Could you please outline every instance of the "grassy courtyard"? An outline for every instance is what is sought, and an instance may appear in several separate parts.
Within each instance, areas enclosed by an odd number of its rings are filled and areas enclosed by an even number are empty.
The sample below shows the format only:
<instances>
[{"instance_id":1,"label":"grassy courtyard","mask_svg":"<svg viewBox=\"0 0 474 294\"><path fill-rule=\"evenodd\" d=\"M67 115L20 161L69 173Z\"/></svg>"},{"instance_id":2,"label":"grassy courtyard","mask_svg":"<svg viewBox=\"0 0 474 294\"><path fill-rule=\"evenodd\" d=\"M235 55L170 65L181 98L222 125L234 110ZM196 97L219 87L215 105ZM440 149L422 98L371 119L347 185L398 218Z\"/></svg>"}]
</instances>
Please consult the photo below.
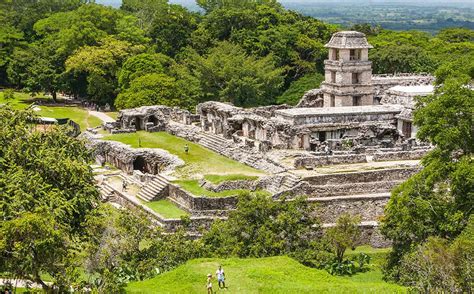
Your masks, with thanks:
<instances>
[{"instance_id":1,"label":"grassy courtyard","mask_svg":"<svg viewBox=\"0 0 474 294\"><path fill-rule=\"evenodd\" d=\"M185 216L189 214L185 211L181 209L175 204L169 200L165 199L161 200L148 202L142 202L143 204L151 209L165 218L174 219L179 219L181 216Z\"/></svg>"},{"instance_id":2,"label":"grassy courtyard","mask_svg":"<svg viewBox=\"0 0 474 294\"><path fill-rule=\"evenodd\" d=\"M159 148L164 149L181 158L186 164L176 170L176 176L181 179L199 178L209 174L216 175L233 175L238 174L248 176L257 176L264 175L263 172L255 169L233 160L218 154L199 145L164 132L149 133L141 130L140 132L128 134L115 134L104 137L104 140L112 140L121 142L129 145L135 148L141 147L146 148ZM189 152L187 155L184 149L187 143L189 147Z\"/></svg>"},{"instance_id":3,"label":"grassy courtyard","mask_svg":"<svg viewBox=\"0 0 474 294\"><path fill-rule=\"evenodd\" d=\"M40 110L36 112L39 116L55 118L68 118L72 120L80 125L82 131L89 127L94 127L99 126L102 122L101 120L94 116L89 115L88 111L84 109L73 106L43 106L39 106ZM19 92L15 92L15 99L8 101L4 99L3 92L0 92L0 104L7 103L16 109L23 109L34 103L34 99L42 99L49 101L53 101L49 98L40 96L40 97L33 98L30 94Z\"/></svg>"},{"instance_id":4,"label":"grassy courtyard","mask_svg":"<svg viewBox=\"0 0 474 294\"><path fill-rule=\"evenodd\" d=\"M205 293L206 275L209 273L213 274L213 286L215 293L341 293L406 293L406 289L400 286L382 281L382 273L378 268L349 277L332 276L324 270L309 268L286 256L278 257L240 259L236 258L224 259L198 259L192 260L174 270L170 271L151 279L143 281L130 283L126 289L128 293ZM222 265L225 270L228 289L224 290L219 290L215 276L218 265Z\"/></svg>"}]
</instances>

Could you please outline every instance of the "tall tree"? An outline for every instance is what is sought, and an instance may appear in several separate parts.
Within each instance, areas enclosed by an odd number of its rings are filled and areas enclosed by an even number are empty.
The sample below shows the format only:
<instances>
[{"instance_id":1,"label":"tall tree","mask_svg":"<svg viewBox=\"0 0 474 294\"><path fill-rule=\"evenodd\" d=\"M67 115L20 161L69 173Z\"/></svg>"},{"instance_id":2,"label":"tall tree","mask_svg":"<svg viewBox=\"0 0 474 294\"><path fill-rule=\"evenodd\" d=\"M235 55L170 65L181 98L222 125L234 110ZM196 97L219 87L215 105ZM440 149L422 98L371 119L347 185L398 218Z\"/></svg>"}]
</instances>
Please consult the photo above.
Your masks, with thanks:
<instances>
[{"instance_id":1,"label":"tall tree","mask_svg":"<svg viewBox=\"0 0 474 294\"><path fill-rule=\"evenodd\" d=\"M29 111L16 111L4 106L0 108L0 170L0 208L0 268L16 277L33 281L42 285L45 290L51 290L42 278L42 274L49 274L60 291L64 291L73 278L75 249L75 239L83 234L83 226L86 216L98 202L98 193L88 162L91 158L83 142L68 136L65 129L54 126L46 131L37 131L33 122L36 118Z\"/></svg>"},{"instance_id":2,"label":"tall tree","mask_svg":"<svg viewBox=\"0 0 474 294\"><path fill-rule=\"evenodd\" d=\"M415 115L415 123L419 128L417 135L419 139L432 143L436 147L422 160L423 170L395 189L385 211L385 216L382 222L382 232L393 241L393 248L386 272L387 276L397 279L399 275L399 266L401 258L415 246L423 242L430 236L434 236L451 239L457 236L465 226L474 206L474 91L467 85L471 79L467 76L463 75L459 77L446 79L441 87L437 89L435 95L419 98Z\"/></svg>"},{"instance_id":3,"label":"tall tree","mask_svg":"<svg viewBox=\"0 0 474 294\"><path fill-rule=\"evenodd\" d=\"M228 42L222 42L216 47L210 50L209 54L200 57L197 53L191 53L187 61L191 68L193 73L200 81L204 94L201 101L214 100L232 103L239 106L252 106L269 104L274 102L275 98L283 84L283 69L275 67L272 56L268 56L260 59L247 55L241 47Z\"/></svg>"}]
</instances>

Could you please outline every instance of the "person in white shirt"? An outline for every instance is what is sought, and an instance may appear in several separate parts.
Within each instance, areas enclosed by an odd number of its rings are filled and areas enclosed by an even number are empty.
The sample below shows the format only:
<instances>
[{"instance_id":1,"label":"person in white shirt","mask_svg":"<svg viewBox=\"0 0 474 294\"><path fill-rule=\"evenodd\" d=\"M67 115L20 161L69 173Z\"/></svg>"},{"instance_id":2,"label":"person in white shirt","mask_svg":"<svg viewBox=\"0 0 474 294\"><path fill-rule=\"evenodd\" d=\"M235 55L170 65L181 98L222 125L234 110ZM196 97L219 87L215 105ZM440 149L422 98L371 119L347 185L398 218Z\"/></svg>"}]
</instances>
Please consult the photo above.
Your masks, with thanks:
<instances>
[{"instance_id":1,"label":"person in white shirt","mask_svg":"<svg viewBox=\"0 0 474 294\"><path fill-rule=\"evenodd\" d=\"M207 276L207 281L206 286L208 294L213 294L212 281L212 276L213 275L209 274Z\"/></svg>"},{"instance_id":2,"label":"person in white shirt","mask_svg":"<svg viewBox=\"0 0 474 294\"><path fill-rule=\"evenodd\" d=\"M224 270L223 270L221 265L219 265L219 267L216 272L216 274L218 281L219 288L226 288L225 283L225 275Z\"/></svg>"}]
</instances>

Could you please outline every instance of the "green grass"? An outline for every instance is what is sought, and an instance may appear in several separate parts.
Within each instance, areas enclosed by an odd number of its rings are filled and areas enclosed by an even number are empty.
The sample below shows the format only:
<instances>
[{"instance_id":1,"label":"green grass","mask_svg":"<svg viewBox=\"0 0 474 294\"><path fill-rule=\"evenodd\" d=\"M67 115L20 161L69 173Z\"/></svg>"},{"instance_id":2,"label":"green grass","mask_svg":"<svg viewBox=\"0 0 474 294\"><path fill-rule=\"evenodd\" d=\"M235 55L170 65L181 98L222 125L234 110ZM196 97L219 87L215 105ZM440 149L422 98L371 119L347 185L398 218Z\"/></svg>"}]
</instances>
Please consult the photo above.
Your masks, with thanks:
<instances>
[{"instance_id":1,"label":"green grass","mask_svg":"<svg viewBox=\"0 0 474 294\"><path fill-rule=\"evenodd\" d=\"M176 170L176 176L183 178L198 178L208 174L224 175L235 174L240 174L254 176L264 175L263 172L247 166L243 164L218 154L199 145L164 132L150 133L142 131L136 133L120 134L115 134L104 137L104 140L115 140L129 145L135 148L139 147L139 139L140 141L140 146L144 148L159 148L167 150L171 153L181 158L186 164ZM185 154L184 147L187 143L189 147L189 153Z\"/></svg>"},{"instance_id":2,"label":"green grass","mask_svg":"<svg viewBox=\"0 0 474 294\"><path fill-rule=\"evenodd\" d=\"M174 270L170 271L151 279L143 281L130 283L126 289L128 293L205 293L206 275L210 272L213 276L213 288L216 293L342 293L406 293L406 289L400 286L384 282L381 278L380 270L373 270L355 275L351 277L342 277L332 276L324 270L319 270L307 267L288 257L280 256L280 257L240 259L236 258L224 259L198 259L192 260ZM226 282L227 290L219 290L215 276L215 271L220 263L226 272Z\"/></svg>"},{"instance_id":3,"label":"green grass","mask_svg":"<svg viewBox=\"0 0 474 294\"><path fill-rule=\"evenodd\" d=\"M173 183L177 184L182 188L187 191L196 196L215 197L222 197L235 196L241 193L248 192L251 190L238 189L236 190L227 190L219 192L216 192L210 191L200 186L200 185L198 180L178 180L173 182ZM269 193L265 191L264 193Z\"/></svg>"},{"instance_id":4,"label":"green grass","mask_svg":"<svg viewBox=\"0 0 474 294\"><path fill-rule=\"evenodd\" d=\"M56 118L68 118L72 120L80 125L82 131L89 127L94 127L99 126L102 122L101 120L93 116L89 115L88 111L74 106L67 107L59 106L42 106L42 105L38 107L42 110L35 112L40 116ZM27 93L19 92L15 92L15 99L8 101L5 100L3 96L3 92L0 92L0 104L7 103L15 109L23 109L32 104L35 98L31 97L31 95ZM47 98L40 96L35 99L41 98L39 99L46 100L52 102L52 98Z\"/></svg>"},{"instance_id":5,"label":"green grass","mask_svg":"<svg viewBox=\"0 0 474 294\"><path fill-rule=\"evenodd\" d=\"M119 112L105 112L105 114L106 114L112 118L116 120L117 120L117 119Z\"/></svg>"},{"instance_id":6,"label":"green grass","mask_svg":"<svg viewBox=\"0 0 474 294\"><path fill-rule=\"evenodd\" d=\"M96 127L101 125L102 121L98 118L89 114L88 111L74 106L63 107L47 106L39 106L41 110L37 112L38 115L47 117L58 118L68 118L79 124L81 128L81 131L83 131L90 127Z\"/></svg>"},{"instance_id":7,"label":"green grass","mask_svg":"<svg viewBox=\"0 0 474 294\"><path fill-rule=\"evenodd\" d=\"M185 216L189 214L185 211L179 208L177 205L170 201L165 199L161 200L148 202L143 202L141 203L145 205L165 218L174 219L178 219L182 216Z\"/></svg>"},{"instance_id":8,"label":"green grass","mask_svg":"<svg viewBox=\"0 0 474 294\"><path fill-rule=\"evenodd\" d=\"M258 179L258 177L256 176L251 176L239 174L234 174L232 175L205 175L204 178L205 180L210 182L214 184L218 184L227 181L247 180L253 181Z\"/></svg>"}]
</instances>

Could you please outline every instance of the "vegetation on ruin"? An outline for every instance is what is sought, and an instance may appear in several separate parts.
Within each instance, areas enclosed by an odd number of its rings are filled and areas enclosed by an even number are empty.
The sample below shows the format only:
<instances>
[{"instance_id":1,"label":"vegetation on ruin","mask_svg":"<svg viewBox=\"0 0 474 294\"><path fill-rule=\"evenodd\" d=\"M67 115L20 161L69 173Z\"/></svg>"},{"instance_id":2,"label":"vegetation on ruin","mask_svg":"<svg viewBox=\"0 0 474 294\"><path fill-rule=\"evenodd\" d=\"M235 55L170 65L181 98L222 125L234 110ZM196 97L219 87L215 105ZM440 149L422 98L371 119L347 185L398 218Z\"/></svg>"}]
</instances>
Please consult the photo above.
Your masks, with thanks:
<instances>
[{"instance_id":1,"label":"vegetation on ruin","mask_svg":"<svg viewBox=\"0 0 474 294\"><path fill-rule=\"evenodd\" d=\"M194 175L217 174L222 175L230 174L259 175L263 174L262 172L209 150L197 144L181 138L172 135L165 132L158 132L152 133L141 131L136 133L126 134L116 134L105 136L104 139L118 141L129 145L135 148L160 148L166 150L182 159L186 163L185 166L178 168L177 173L180 177L184 177ZM187 143L189 147L188 153L185 152L184 147Z\"/></svg>"},{"instance_id":2,"label":"vegetation on ruin","mask_svg":"<svg viewBox=\"0 0 474 294\"><path fill-rule=\"evenodd\" d=\"M155 201L143 202L143 206L144 205L150 208L165 218L176 219L180 219L180 217L184 216L189 215L189 213L183 210L178 207L174 203L169 200L165 199Z\"/></svg>"},{"instance_id":3,"label":"vegetation on ruin","mask_svg":"<svg viewBox=\"0 0 474 294\"><path fill-rule=\"evenodd\" d=\"M202 187L198 180L179 180L172 182L179 185L180 187L194 195L200 197L202 196L207 197L222 197L235 196L241 193L250 192L250 190L241 189L231 190L226 190L218 192L215 192Z\"/></svg>"},{"instance_id":4,"label":"vegetation on ruin","mask_svg":"<svg viewBox=\"0 0 474 294\"><path fill-rule=\"evenodd\" d=\"M220 175L209 174L204 176L204 179L214 184L218 184L227 181L237 181L242 180L251 181L256 180L259 178L256 176L251 176L240 174Z\"/></svg>"}]
</instances>

